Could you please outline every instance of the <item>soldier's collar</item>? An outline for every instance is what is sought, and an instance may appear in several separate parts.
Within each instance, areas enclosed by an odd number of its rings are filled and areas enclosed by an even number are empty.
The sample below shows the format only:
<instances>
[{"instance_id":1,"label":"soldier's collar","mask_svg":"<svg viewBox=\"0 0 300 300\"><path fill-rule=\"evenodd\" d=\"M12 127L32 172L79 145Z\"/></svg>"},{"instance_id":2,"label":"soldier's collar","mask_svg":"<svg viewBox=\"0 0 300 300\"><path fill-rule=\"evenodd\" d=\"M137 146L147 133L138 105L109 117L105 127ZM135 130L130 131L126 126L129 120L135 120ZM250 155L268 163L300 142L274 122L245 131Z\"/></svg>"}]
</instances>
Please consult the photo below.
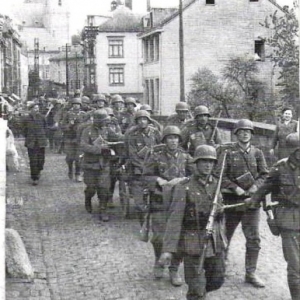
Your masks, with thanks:
<instances>
[{"instance_id":1,"label":"soldier's collar","mask_svg":"<svg viewBox=\"0 0 300 300\"><path fill-rule=\"evenodd\" d=\"M238 142L237 145L237 146L239 150L243 153L245 153L249 154L249 153L251 149L251 144L249 143L248 147L245 149L240 146Z\"/></svg>"},{"instance_id":2,"label":"soldier's collar","mask_svg":"<svg viewBox=\"0 0 300 300\"><path fill-rule=\"evenodd\" d=\"M205 179L201 178L198 174L197 179L197 180L202 186L206 186L205 185L212 182L212 175L209 175L207 179Z\"/></svg>"}]
</instances>

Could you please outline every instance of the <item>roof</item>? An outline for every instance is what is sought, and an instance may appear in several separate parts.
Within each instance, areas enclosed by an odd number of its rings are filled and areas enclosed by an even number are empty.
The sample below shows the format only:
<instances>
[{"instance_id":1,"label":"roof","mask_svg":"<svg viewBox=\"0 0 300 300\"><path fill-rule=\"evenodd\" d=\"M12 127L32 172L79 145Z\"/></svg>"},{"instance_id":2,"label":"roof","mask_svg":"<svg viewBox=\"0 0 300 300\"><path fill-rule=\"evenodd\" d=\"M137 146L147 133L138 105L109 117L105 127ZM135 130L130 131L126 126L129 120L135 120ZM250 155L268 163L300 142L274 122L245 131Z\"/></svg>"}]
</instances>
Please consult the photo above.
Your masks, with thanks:
<instances>
[{"instance_id":1,"label":"roof","mask_svg":"<svg viewBox=\"0 0 300 300\"><path fill-rule=\"evenodd\" d=\"M43 47L46 47L47 51L52 50L58 50L58 48L62 46L64 43L59 41L58 39L54 37L44 28L24 27L22 31L20 32L21 38L21 40L25 42L28 47L29 51L34 49L34 38L38 38L39 42L39 49L43 49Z\"/></svg>"},{"instance_id":2,"label":"roof","mask_svg":"<svg viewBox=\"0 0 300 300\"><path fill-rule=\"evenodd\" d=\"M130 9L122 5L120 5L113 13L112 18L111 18L98 27L98 31L101 32L139 32L143 31L143 27L141 21L142 15L133 13Z\"/></svg>"},{"instance_id":3,"label":"roof","mask_svg":"<svg viewBox=\"0 0 300 300\"><path fill-rule=\"evenodd\" d=\"M172 14L161 20L161 22L157 24L155 24L154 28L152 28L143 32L144 33L148 33L156 29L156 28L160 28L164 26L164 25L172 20L179 15L179 9L173 9L174 12ZM186 0L183 2L182 9L184 11L186 9L192 4L198 0ZM283 11L283 8L275 1L277 0L267 0L275 6L282 11Z\"/></svg>"},{"instance_id":4,"label":"roof","mask_svg":"<svg viewBox=\"0 0 300 300\"><path fill-rule=\"evenodd\" d=\"M71 46L71 50L72 51L68 52L68 60L75 59L76 57L76 52L77 54L77 59L82 59L83 57L82 50L80 48L76 48L73 46ZM66 53L65 51L61 51L60 53L56 55L51 57L49 60L50 61L55 61L66 60Z\"/></svg>"}]
</instances>

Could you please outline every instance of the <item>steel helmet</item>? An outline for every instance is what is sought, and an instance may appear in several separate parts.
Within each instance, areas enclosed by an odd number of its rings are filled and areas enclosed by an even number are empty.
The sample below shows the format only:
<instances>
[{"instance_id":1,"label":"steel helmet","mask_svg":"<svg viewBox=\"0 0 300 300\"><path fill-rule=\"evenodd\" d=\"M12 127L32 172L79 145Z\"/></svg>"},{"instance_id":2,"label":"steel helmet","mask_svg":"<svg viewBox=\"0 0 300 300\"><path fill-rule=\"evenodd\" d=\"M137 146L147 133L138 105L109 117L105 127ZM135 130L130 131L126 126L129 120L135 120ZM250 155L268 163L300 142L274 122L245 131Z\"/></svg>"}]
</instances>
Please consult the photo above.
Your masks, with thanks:
<instances>
[{"instance_id":1,"label":"steel helmet","mask_svg":"<svg viewBox=\"0 0 300 300\"><path fill-rule=\"evenodd\" d=\"M81 98L73 98L71 103L72 105L75 104L80 104L81 106L82 103Z\"/></svg>"},{"instance_id":2,"label":"steel helmet","mask_svg":"<svg viewBox=\"0 0 300 300\"><path fill-rule=\"evenodd\" d=\"M95 111L94 110L93 117L95 121L96 119L98 123L101 123L110 119L110 118L106 110L104 109L99 109Z\"/></svg>"},{"instance_id":3,"label":"steel helmet","mask_svg":"<svg viewBox=\"0 0 300 300\"><path fill-rule=\"evenodd\" d=\"M149 122L151 122L150 114L145 110L140 110L136 112L135 115L135 120L136 122L138 118L144 117L148 118Z\"/></svg>"},{"instance_id":4,"label":"steel helmet","mask_svg":"<svg viewBox=\"0 0 300 300\"><path fill-rule=\"evenodd\" d=\"M187 103L185 102L181 102L177 103L175 107L175 111L189 111L189 108Z\"/></svg>"},{"instance_id":5,"label":"steel helmet","mask_svg":"<svg viewBox=\"0 0 300 300\"><path fill-rule=\"evenodd\" d=\"M235 134L237 134L238 130L242 129L246 129L251 130L252 134L254 133L254 127L252 121L251 121L248 119L242 119L238 121L235 126L234 133Z\"/></svg>"},{"instance_id":6,"label":"steel helmet","mask_svg":"<svg viewBox=\"0 0 300 300\"><path fill-rule=\"evenodd\" d=\"M194 111L194 115L195 119L198 115L206 115L211 116L209 110L207 106L201 105L199 106L197 106Z\"/></svg>"},{"instance_id":7,"label":"steel helmet","mask_svg":"<svg viewBox=\"0 0 300 300\"><path fill-rule=\"evenodd\" d=\"M140 110L144 110L152 112L152 110L151 106L147 104L144 104L140 106Z\"/></svg>"},{"instance_id":8,"label":"steel helmet","mask_svg":"<svg viewBox=\"0 0 300 300\"><path fill-rule=\"evenodd\" d=\"M177 126L169 125L170 126L166 126L163 131L162 142L164 142L165 138L170 135L175 135L179 136L181 142L182 140L181 130Z\"/></svg>"},{"instance_id":9,"label":"steel helmet","mask_svg":"<svg viewBox=\"0 0 300 300\"><path fill-rule=\"evenodd\" d=\"M193 162L195 163L200 159L210 159L216 161L217 161L217 155L216 150L213 146L207 145L200 145L195 149Z\"/></svg>"},{"instance_id":10,"label":"steel helmet","mask_svg":"<svg viewBox=\"0 0 300 300\"><path fill-rule=\"evenodd\" d=\"M104 109L107 111L108 115L113 116L114 116L114 112L112 108L110 107L105 107Z\"/></svg>"},{"instance_id":11,"label":"steel helmet","mask_svg":"<svg viewBox=\"0 0 300 300\"><path fill-rule=\"evenodd\" d=\"M107 100L104 94L97 94L93 97L93 101L95 102L99 101L103 101L107 103Z\"/></svg>"},{"instance_id":12,"label":"steel helmet","mask_svg":"<svg viewBox=\"0 0 300 300\"><path fill-rule=\"evenodd\" d=\"M286 146L289 148L299 148L300 146L299 137L299 133L297 132L293 132L295 133L291 133L286 136Z\"/></svg>"},{"instance_id":13,"label":"steel helmet","mask_svg":"<svg viewBox=\"0 0 300 300\"><path fill-rule=\"evenodd\" d=\"M125 103L124 102L124 101L122 97L118 94L117 94L113 96L112 97L111 103L113 104L119 102Z\"/></svg>"},{"instance_id":14,"label":"steel helmet","mask_svg":"<svg viewBox=\"0 0 300 300\"><path fill-rule=\"evenodd\" d=\"M82 96L81 100L82 100L83 103L89 103L90 102L90 98L87 96Z\"/></svg>"},{"instance_id":15,"label":"steel helmet","mask_svg":"<svg viewBox=\"0 0 300 300\"><path fill-rule=\"evenodd\" d=\"M129 97L125 99L125 104L130 104L130 103L135 105L136 106L137 106L136 101L133 97Z\"/></svg>"}]
</instances>

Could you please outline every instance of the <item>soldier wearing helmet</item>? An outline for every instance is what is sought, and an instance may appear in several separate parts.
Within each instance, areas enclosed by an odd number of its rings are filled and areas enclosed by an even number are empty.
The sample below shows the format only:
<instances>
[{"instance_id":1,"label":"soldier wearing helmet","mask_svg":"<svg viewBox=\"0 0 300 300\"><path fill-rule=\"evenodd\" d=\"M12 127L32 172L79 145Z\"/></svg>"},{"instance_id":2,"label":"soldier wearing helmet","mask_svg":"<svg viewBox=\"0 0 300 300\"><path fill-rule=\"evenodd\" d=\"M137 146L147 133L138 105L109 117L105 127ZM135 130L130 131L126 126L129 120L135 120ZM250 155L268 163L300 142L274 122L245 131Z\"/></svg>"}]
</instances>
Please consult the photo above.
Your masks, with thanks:
<instances>
[{"instance_id":1,"label":"soldier wearing helmet","mask_svg":"<svg viewBox=\"0 0 300 300\"><path fill-rule=\"evenodd\" d=\"M144 207L143 195L144 185L143 181L141 177L143 170L144 164L144 160L153 147L161 142L161 135L159 131L154 127L150 125L151 121L148 111L141 111L137 111L134 116L134 121L136 125L134 130L125 135L125 142L128 148L127 148L129 160L127 164L128 168L127 169L132 173L130 174L131 180L130 184L132 193L135 203L135 207L141 221L143 219Z\"/></svg>"},{"instance_id":2,"label":"soldier wearing helmet","mask_svg":"<svg viewBox=\"0 0 300 300\"><path fill-rule=\"evenodd\" d=\"M257 207L267 194L271 193L272 199L279 202L274 213L274 220L277 230L272 234L280 235L282 239L282 246L284 257L287 263L287 279L292 300L300 299L300 258L299 254L300 242L300 213L299 215L300 203L299 199L300 191L300 177L298 176L300 167L300 151L299 132L289 134L286 138L286 146L290 152L289 156L278 161L272 167L266 179L255 194L251 198L249 204Z\"/></svg>"},{"instance_id":3,"label":"soldier wearing helmet","mask_svg":"<svg viewBox=\"0 0 300 300\"><path fill-rule=\"evenodd\" d=\"M180 102L176 104L175 109L176 113L171 115L167 118L166 125L166 126L171 125L177 126L182 129L184 125L190 118L189 113L190 115L188 103L184 102Z\"/></svg>"},{"instance_id":4,"label":"soldier wearing helmet","mask_svg":"<svg viewBox=\"0 0 300 300\"><path fill-rule=\"evenodd\" d=\"M123 133L125 133L127 129L129 129L135 123L134 121L137 104L136 105L136 101L133 97L129 97L125 99L125 109L122 114L121 119L121 123L120 125Z\"/></svg>"},{"instance_id":5,"label":"soldier wearing helmet","mask_svg":"<svg viewBox=\"0 0 300 300\"><path fill-rule=\"evenodd\" d=\"M251 142L254 131L253 123L247 119L242 119L237 122L233 132L236 136L237 142L233 143L228 149L222 184L223 197L226 204L243 203L246 198L254 194L262 184L268 174L268 170L265 158L263 152L258 148L252 145ZM245 209L235 208L225 211L226 219L226 233L229 244L239 223L241 223L243 228L243 232L246 239L245 268L245 281L256 287L264 287L264 283L256 274L256 270L260 247L259 223L260 209Z\"/></svg>"},{"instance_id":6,"label":"soldier wearing helmet","mask_svg":"<svg viewBox=\"0 0 300 300\"><path fill-rule=\"evenodd\" d=\"M66 160L68 167L68 176L72 181L74 174L73 167L75 163L75 178L77 182L82 182L80 163L79 164L80 158L80 154L81 154L77 137L77 130L79 125L87 120L89 116L85 112L81 110L81 106L82 102L80 98L73 98L71 101L71 110L67 111L63 118L61 122L61 127L63 131L64 137L64 151L66 154Z\"/></svg>"},{"instance_id":7,"label":"soldier wearing helmet","mask_svg":"<svg viewBox=\"0 0 300 300\"><path fill-rule=\"evenodd\" d=\"M224 282L225 270L224 252L227 242L225 234L225 221L222 209L222 197L220 192L217 196L219 206L214 223L214 229L207 247L206 257L203 265L205 270L199 272L200 255L202 251L204 239L206 235L206 228L212 207L213 201L213 196L217 190L218 180L213 174L214 169L217 163L217 156L215 148L209 145L201 145L196 148L193 162L195 166L193 173L189 181L176 185L172 194L172 199L168 214L169 215L164 236L162 254L159 262L164 265L170 262L174 255L179 250L183 253L184 271L185 281L188 287L186 299L205 299L206 293L220 288Z\"/></svg>"},{"instance_id":8,"label":"soldier wearing helmet","mask_svg":"<svg viewBox=\"0 0 300 300\"><path fill-rule=\"evenodd\" d=\"M109 190L110 182L110 162L114 157L114 153L111 148L110 142L115 142L123 140L123 135L114 131L109 125L110 121L110 117L105 109L100 109L93 112L93 123L84 129L81 135L80 144L81 148L84 153L82 165L84 172L84 182L86 185L85 192L85 208L90 214L92 210L92 199L96 193L100 204L100 219L103 221L109 221L109 217L107 213L107 205L110 194Z\"/></svg>"},{"instance_id":9,"label":"soldier wearing helmet","mask_svg":"<svg viewBox=\"0 0 300 300\"><path fill-rule=\"evenodd\" d=\"M183 145L184 149L188 150L192 156L194 151L197 146L202 145L208 144L216 147L218 145L222 144L222 142L218 128L213 125L209 120L210 116L211 116L208 108L204 105L200 105L195 108L194 113L194 119L188 122L184 125L182 129L183 141Z\"/></svg>"},{"instance_id":10,"label":"soldier wearing helmet","mask_svg":"<svg viewBox=\"0 0 300 300\"><path fill-rule=\"evenodd\" d=\"M93 107L96 109L100 109L106 107L108 103L107 99L104 94L96 94L94 95L93 96Z\"/></svg>"},{"instance_id":11,"label":"soldier wearing helmet","mask_svg":"<svg viewBox=\"0 0 300 300\"><path fill-rule=\"evenodd\" d=\"M158 263L161 254L164 233L166 226L166 222L171 199L171 195L175 185L186 179L186 177L191 175L192 171L192 157L179 146L182 138L180 129L176 126L166 126L163 132L161 144L154 147L152 152L145 162L143 177L145 181L145 186L149 189L150 195L152 228L153 236L151 240L153 246L155 258L155 263L153 268L154 278L159 279L163 278L164 267ZM183 284L178 272L179 265L182 257L179 253L174 253L173 258L169 267L169 274L172 285L179 286Z\"/></svg>"},{"instance_id":12,"label":"soldier wearing helmet","mask_svg":"<svg viewBox=\"0 0 300 300\"><path fill-rule=\"evenodd\" d=\"M144 105L141 105L139 110L143 110L147 111L150 115L150 117L153 113L153 111L150 105L146 104L142 104ZM151 117L151 121L152 125L158 129L160 131L162 131L163 127L160 123Z\"/></svg>"}]
</instances>

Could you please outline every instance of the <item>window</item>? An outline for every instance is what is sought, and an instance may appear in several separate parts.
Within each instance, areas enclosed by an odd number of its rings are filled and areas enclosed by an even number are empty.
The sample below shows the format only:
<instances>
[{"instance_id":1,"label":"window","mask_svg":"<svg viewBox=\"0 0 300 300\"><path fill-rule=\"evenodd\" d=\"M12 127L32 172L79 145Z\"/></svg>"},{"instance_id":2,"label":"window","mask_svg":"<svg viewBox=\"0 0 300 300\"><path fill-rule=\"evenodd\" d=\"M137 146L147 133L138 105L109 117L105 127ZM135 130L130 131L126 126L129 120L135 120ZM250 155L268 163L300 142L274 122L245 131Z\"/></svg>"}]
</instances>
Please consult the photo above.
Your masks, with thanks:
<instances>
[{"instance_id":1,"label":"window","mask_svg":"<svg viewBox=\"0 0 300 300\"><path fill-rule=\"evenodd\" d=\"M119 65L117 66L109 66L109 84L112 85L124 85L124 66L119 66Z\"/></svg>"},{"instance_id":2,"label":"window","mask_svg":"<svg viewBox=\"0 0 300 300\"><path fill-rule=\"evenodd\" d=\"M58 5L61 6L62 4L62 0L58 0Z\"/></svg>"},{"instance_id":3,"label":"window","mask_svg":"<svg viewBox=\"0 0 300 300\"><path fill-rule=\"evenodd\" d=\"M250 2L258 2L260 0L250 0Z\"/></svg>"},{"instance_id":4,"label":"window","mask_svg":"<svg viewBox=\"0 0 300 300\"><path fill-rule=\"evenodd\" d=\"M160 48L159 43L160 42L159 38L160 38L159 34L157 34L146 38L143 40L144 50L144 58L145 62L150 62L159 61L159 52Z\"/></svg>"},{"instance_id":5,"label":"window","mask_svg":"<svg viewBox=\"0 0 300 300\"><path fill-rule=\"evenodd\" d=\"M258 61L264 61L265 59L265 46L264 41L260 40L256 40L255 43L255 50L254 48L255 56L255 60Z\"/></svg>"},{"instance_id":6,"label":"window","mask_svg":"<svg viewBox=\"0 0 300 300\"><path fill-rule=\"evenodd\" d=\"M109 39L109 57L111 58L122 57L120 58L124 57L123 48L123 39Z\"/></svg>"},{"instance_id":7,"label":"window","mask_svg":"<svg viewBox=\"0 0 300 300\"><path fill-rule=\"evenodd\" d=\"M215 4L215 0L206 0L206 5L214 5Z\"/></svg>"}]
</instances>

